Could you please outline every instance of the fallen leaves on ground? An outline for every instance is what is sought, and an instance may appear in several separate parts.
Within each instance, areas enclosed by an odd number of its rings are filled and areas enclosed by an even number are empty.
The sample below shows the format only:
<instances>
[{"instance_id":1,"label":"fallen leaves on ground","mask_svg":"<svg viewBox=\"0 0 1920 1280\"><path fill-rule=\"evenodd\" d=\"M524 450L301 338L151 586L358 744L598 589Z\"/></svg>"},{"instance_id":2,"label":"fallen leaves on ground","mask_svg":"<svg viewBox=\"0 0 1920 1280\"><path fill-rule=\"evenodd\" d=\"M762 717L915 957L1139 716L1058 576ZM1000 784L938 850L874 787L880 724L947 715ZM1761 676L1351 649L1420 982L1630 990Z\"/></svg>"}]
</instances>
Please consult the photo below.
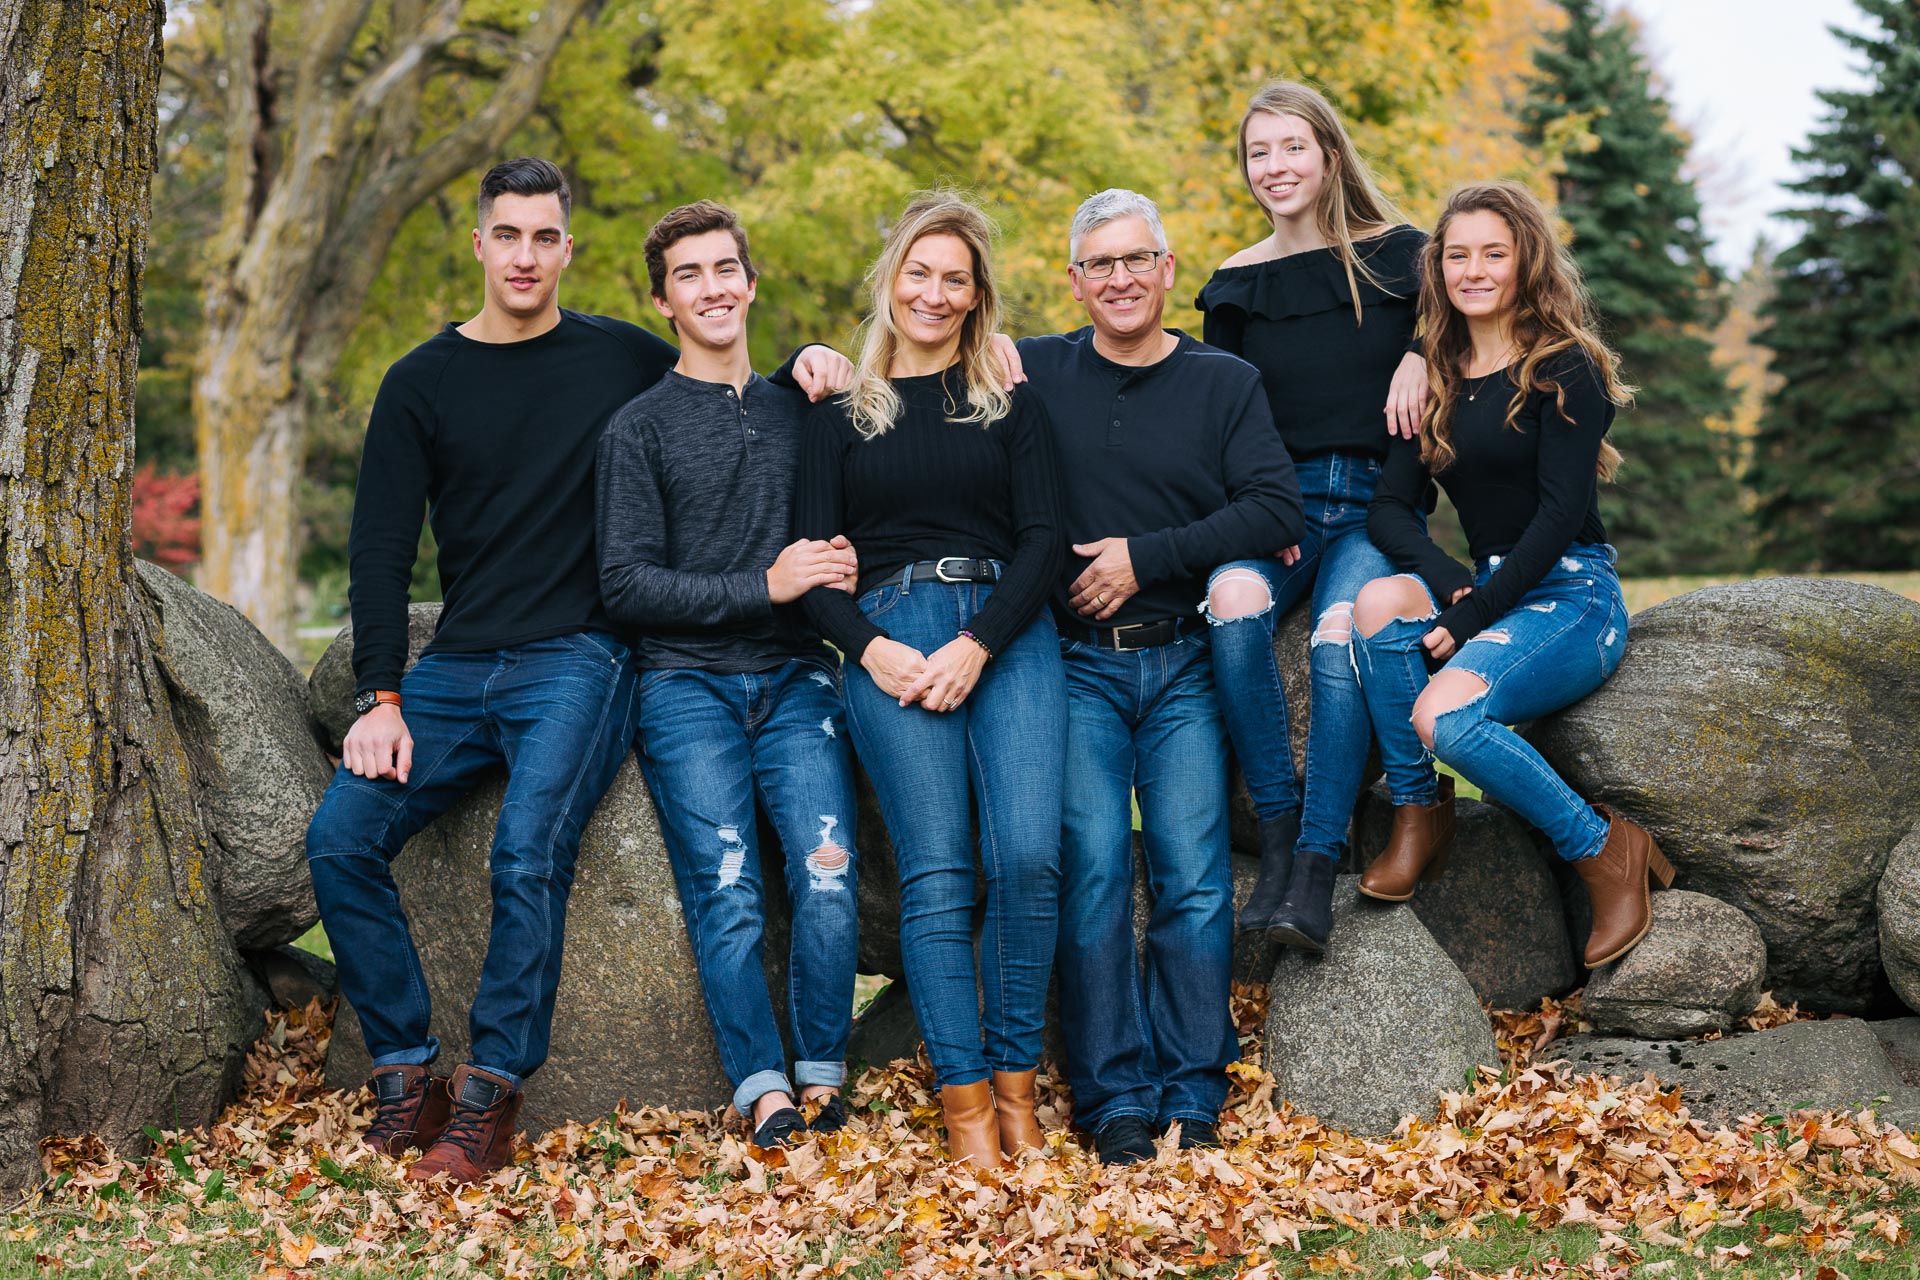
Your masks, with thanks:
<instances>
[{"instance_id":1,"label":"fallen leaves on ground","mask_svg":"<svg viewBox=\"0 0 1920 1280\"><path fill-rule=\"evenodd\" d=\"M1601 1250L1583 1264L1531 1260L1529 1274L1623 1277L1647 1244L1679 1249L1713 1267L1736 1264L1752 1250L1702 1241L1716 1227L1741 1226L1762 1209L1794 1211L1795 1228L1756 1238L1759 1247L1803 1250L1810 1279L1908 1238L1891 1200L1920 1181L1920 1146L1867 1113L1810 1113L1715 1132L1691 1120L1677 1089L1582 1075L1514 1053L1505 1072L1483 1071L1472 1090L1443 1095L1435 1118L1408 1118L1389 1139L1360 1138L1293 1111L1257 1062L1265 989L1235 988L1235 1014L1247 1056L1232 1068L1233 1093L1220 1127L1224 1150L1180 1152L1164 1141L1156 1159L1124 1170L1101 1167L1066 1127L1070 1109L1059 1077L1043 1072L1039 1111L1049 1148L999 1175L945 1162L937 1099L925 1060L868 1070L851 1083L852 1126L785 1152L760 1150L719 1114L644 1107L558 1128L524 1143L514 1165L472 1189L401 1183L404 1167L357 1142L372 1113L367 1091L329 1091L321 1079L330 1019L320 1004L274 1016L245 1064L244 1095L209 1132L158 1132L148 1157L122 1157L93 1137L49 1139L43 1154L50 1181L26 1212L5 1219L9 1240L45 1241L37 1260L52 1272L107 1238L138 1263L163 1245L246 1247L260 1275L288 1278L320 1267L511 1276L588 1272L612 1277L712 1267L728 1276L810 1279L840 1275L887 1248L895 1278L996 1274L1155 1277L1230 1265L1249 1280L1277 1275L1272 1249L1312 1249L1311 1274L1362 1270L1347 1242L1373 1227L1415 1229L1435 1246L1421 1258L1395 1259L1413 1273L1468 1274L1450 1250L1507 1222L1588 1226L1600 1232ZM1553 1002L1530 1014L1500 1014L1502 1044L1535 1049L1578 1020L1577 1003ZM50 1216L67 1224L39 1238Z\"/></svg>"}]
</instances>

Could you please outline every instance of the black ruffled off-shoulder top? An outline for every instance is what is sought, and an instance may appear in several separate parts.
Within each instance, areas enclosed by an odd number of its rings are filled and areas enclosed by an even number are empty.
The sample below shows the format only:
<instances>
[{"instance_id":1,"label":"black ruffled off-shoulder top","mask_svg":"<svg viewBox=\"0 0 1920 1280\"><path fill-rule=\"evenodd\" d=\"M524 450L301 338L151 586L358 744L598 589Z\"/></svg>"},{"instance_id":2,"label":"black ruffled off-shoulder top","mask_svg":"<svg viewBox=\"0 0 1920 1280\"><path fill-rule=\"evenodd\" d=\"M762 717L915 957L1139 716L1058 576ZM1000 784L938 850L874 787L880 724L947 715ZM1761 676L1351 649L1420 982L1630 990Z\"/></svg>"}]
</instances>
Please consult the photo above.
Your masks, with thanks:
<instances>
[{"instance_id":1,"label":"black ruffled off-shoulder top","mask_svg":"<svg viewBox=\"0 0 1920 1280\"><path fill-rule=\"evenodd\" d=\"M1345 266L1333 248L1316 249L1261 262L1217 269L1195 301L1204 314L1203 341L1243 357L1261 372L1277 426L1294 460L1334 451L1383 456L1388 448L1384 409L1393 372L1406 352L1419 349L1415 336L1419 254L1429 237L1412 226L1397 226L1356 244L1357 258L1374 278L1355 270L1362 315L1357 322Z\"/></svg>"}]
</instances>

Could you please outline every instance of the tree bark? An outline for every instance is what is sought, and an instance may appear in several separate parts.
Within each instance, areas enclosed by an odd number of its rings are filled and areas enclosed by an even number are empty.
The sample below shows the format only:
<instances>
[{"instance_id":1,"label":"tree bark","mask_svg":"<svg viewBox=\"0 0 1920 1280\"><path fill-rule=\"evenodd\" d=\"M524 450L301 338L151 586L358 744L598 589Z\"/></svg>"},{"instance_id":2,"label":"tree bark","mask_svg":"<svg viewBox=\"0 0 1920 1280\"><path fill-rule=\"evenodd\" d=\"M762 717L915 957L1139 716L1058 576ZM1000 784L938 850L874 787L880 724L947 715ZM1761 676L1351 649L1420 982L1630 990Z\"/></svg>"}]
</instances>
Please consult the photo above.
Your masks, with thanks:
<instances>
[{"instance_id":1,"label":"tree bark","mask_svg":"<svg viewBox=\"0 0 1920 1280\"><path fill-rule=\"evenodd\" d=\"M193 410L202 484L202 561L197 585L242 609L276 644L291 643L298 540L296 495L314 389L329 379L405 215L462 174L489 162L532 111L558 48L576 19L599 0L548 0L517 37L464 29L459 0L320 0L307 6L289 68L276 66L270 0L220 0L227 65L227 147L222 226L206 276L204 333L194 382ZM507 43L497 80L467 87L480 104L436 137L421 122L426 88L438 77L455 75L441 57L462 40L489 48ZM363 30L380 30L368 67Z\"/></svg>"},{"instance_id":2,"label":"tree bark","mask_svg":"<svg viewBox=\"0 0 1920 1280\"><path fill-rule=\"evenodd\" d=\"M137 1142L140 1125L209 1121L235 1076L246 1035L238 960L214 909L198 764L186 743L198 709L171 681L152 603L135 573L130 541L134 387L160 64L161 0L0 0L0 1185L37 1177L37 1139L49 1132L95 1131L115 1142Z\"/></svg>"}]
</instances>

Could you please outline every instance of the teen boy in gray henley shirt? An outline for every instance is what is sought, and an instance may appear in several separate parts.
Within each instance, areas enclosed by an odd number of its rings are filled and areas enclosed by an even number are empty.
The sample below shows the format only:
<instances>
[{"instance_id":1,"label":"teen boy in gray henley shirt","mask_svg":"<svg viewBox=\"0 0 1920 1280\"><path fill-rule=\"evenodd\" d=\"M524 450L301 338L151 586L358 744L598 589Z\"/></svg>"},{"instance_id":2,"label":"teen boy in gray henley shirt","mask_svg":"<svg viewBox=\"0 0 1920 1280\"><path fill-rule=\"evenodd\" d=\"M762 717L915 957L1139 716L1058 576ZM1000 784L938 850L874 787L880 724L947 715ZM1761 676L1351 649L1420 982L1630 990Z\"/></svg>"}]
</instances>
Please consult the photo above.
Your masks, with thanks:
<instances>
[{"instance_id":1,"label":"teen boy in gray henley shirt","mask_svg":"<svg viewBox=\"0 0 1920 1280\"><path fill-rule=\"evenodd\" d=\"M637 756L656 803L722 1064L759 1146L785 1145L809 1128L795 1104L795 1085L821 1104L811 1128L830 1131L846 1122L840 1101L856 964L855 802L837 665L794 601L817 584L852 587L858 566L846 539L789 541L792 490L806 396L753 374L747 359L746 320L756 281L744 232L732 210L706 201L672 210L651 230L645 244L652 297L682 341L681 359L656 386L616 412L599 444L596 487L600 587L608 615L632 634L641 673ZM792 926L789 1014L796 1061L789 1077L761 960L765 914L754 810L759 794L785 853Z\"/></svg>"}]
</instances>

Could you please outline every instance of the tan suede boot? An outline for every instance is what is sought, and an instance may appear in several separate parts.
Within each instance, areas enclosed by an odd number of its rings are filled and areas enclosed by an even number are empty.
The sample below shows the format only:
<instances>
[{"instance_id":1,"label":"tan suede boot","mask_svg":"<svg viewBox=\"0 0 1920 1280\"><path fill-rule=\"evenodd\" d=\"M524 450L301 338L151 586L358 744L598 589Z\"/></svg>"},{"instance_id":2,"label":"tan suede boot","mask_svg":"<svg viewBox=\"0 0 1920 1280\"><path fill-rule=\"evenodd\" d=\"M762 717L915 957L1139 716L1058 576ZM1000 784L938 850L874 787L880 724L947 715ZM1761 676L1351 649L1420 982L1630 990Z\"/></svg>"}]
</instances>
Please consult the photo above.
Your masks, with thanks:
<instances>
[{"instance_id":1,"label":"tan suede boot","mask_svg":"<svg viewBox=\"0 0 1920 1280\"><path fill-rule=\"evenodd\" d=\"M990 1084L986 1079L968 1084L941 1086L941 1098L947 1135L949 1159L970 1161L977 1170L1003 1168L998 1129Z\"/></svg>"},{"instance_id":2,"label":"tan suede boot","mask_svg":"<svg viewBox=\"0 0 1920 1280\"><path fill-rule=\"evenodd\" d=\"M1649 874L1658 878L1663 888L1671 885L1675 871L1646 830L1606 806L1595 804L1594 810L1609 822L1607 838L1600 854L1571 863L1586 885L1591 903L1592 927L1583 962L1590 968L1610 963L1627 953L1644 937L1650 925Z\"/></svg>"},{"instance_id":3,"label":"tan suede boot","mask_svg":"<svg viewBox=\"0 0 1920 1280\"><path fill-rule=\"evenodd\" d=\"M1000 1151L1011 1158L1021 1146L1044 1151L1045 1139L1035 1117L1035 1093L1036 1071L1004 1072L995 1070L992 1074L992 1090L998 1125Z\"/></svg>"},{"instance_id":4,"label":"tan suede boot","mask_svg":"<svg viewBox=\"0 0 1920 1280\"><path fill-rule=\"evenodd\" d=\"M1419 881L1436 878L1444 869L1455 831L1455 785L1452 776L1440 775L1438 799L1430 805L1395 805L1387 847L1367 867L1360 882L1360 892L1375 899L1398 902L1411 898Z\"/></svg>"}]
</instances>

